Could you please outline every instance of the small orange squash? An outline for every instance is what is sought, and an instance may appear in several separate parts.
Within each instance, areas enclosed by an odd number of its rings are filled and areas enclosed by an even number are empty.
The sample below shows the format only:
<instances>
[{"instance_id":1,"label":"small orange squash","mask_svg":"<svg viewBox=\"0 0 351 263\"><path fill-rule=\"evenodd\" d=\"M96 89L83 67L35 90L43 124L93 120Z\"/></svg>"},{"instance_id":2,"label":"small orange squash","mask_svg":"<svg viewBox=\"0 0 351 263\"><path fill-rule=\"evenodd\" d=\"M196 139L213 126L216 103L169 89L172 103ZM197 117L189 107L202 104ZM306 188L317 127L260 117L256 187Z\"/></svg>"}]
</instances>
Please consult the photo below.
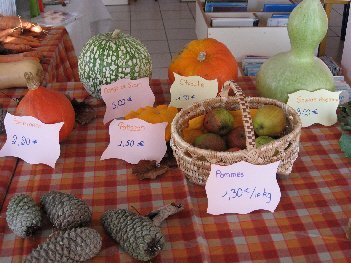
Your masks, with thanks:
<instances>
[{"instance_id":1,"label":"small orange squash","mask_svg":"<svg viewBox=\"0 0 351 263\"><path fill-rule=\"evenodd\" d=\"M171 123L173 119L178 112L177 108L176 108L172 106L162 105L158 105L157 107L145 106L147 107L140 108L136 111L132 111L128 113L125 117L126 120L134 118L138 118L150 123L154 124L157 123L167 122L168 124L165 131L165 139L167 143L170 140L171 136Z\"/></svg>"},{"instance_id":2,"label":"small orange squash","mask_svg":"<svg viewBox=\"0 0 351 263\"><path fill-rule=\"evenodd\" d=\"M75 122L75 113L72 105L68 99L65 95L56 91L48 89L44 87L39 86L39 82L35 79L31 73L30 74L24 73L27 81L28 89L29 89L16 108L15 115L20 116L30 116L34 117L47 124L51 124L61 122L65 122L61 129L59 133L59 140L60 142L66 138L71 132L74 126Z\"/></svg>"},{"instance_id":3,"label":"small orange squash","mask_svg":"<svg viewBox=\"0 0 351 263\"><path fill-rule=\"evenodd\" d=\"M175 81L174 72L182 76L199 76L205 79L210 80L218 79L218 91L220 91L225 81L230 80L237 80L238 76L238 66L236 60L228 48L223 43L211 38L204 39L191 41L172 61L168 70L168 76L171 83Z\"/></svg>"}]
</instances>

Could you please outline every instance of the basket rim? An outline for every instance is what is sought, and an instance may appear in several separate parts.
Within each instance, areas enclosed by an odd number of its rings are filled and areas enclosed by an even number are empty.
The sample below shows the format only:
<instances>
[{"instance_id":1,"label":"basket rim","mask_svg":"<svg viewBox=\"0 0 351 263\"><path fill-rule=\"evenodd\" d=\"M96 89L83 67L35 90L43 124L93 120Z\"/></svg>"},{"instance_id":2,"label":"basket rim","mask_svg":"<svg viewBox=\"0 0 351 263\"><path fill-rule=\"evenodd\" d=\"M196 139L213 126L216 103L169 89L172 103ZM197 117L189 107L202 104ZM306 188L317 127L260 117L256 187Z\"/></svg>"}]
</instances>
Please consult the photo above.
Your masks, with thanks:
<instances>
[{"instance_id":1,"label":"basket rim","mask_svg":"<svg viewBox=\"0 0 351 263\"><path fill-rule=\"evenodd\" d=\"M180 121L180 117L187 111L200 107L204 108L204 104L205 105L211 102L216 101L219 103L224 103L228 101L232 101L238 103L238 99L233 96L226 97L217 97L204 100L196 102L180 110L176 115L173 120L171 124L171 138L174 142L178 142L183 145L189 152L193 152L200 151L208 156L214 154L225 157L235 154L240 155L245 151L247 152L252 151L264 151L271 148L276 144L289 137L293 137L301 133L302 124L301 120L297 112L290 106L280 101L273 99L255 96L251 96L245 97L248 104L253 103L258 103L275 105L286 110L288 118L292 118L295 124L296 125L292 125L292 130L287 134L273 141L261 146L258 148L255 147L251 150L246 148L238 151L233 152L223 151L217 151L206 149L202 149L195 146L185 141L182 137L178 132L176 126Z\"/></svg>"}]
</instances>

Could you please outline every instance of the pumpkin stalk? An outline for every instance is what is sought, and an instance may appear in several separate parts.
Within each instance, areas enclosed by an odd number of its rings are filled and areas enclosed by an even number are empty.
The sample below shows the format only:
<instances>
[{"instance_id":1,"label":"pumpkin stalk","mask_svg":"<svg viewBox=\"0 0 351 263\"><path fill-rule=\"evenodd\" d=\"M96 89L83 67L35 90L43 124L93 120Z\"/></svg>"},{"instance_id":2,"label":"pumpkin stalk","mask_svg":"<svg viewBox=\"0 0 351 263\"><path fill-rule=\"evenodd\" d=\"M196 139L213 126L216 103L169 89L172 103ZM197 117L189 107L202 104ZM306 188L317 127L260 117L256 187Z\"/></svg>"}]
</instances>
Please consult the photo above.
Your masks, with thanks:
<instances>
[{"instance_id":1,"label":"pumpkin stalk","mask_svg":"<svg viewBox=\"0 0 351 263\"><path fill-rule=\"evenodd\" d=\"M26 72L24 73L24 77L26 81L26 84L29 90L34 90L38 88L40 86L41 74L38 70L35 78L32 72Z\"/></svg>"},{"instance_id":2,"label":"pumpkin stalk","mask_svg":"<svg viewBox=\"0 0 351 263\"><path fill-rule=\"evenodd\" d=\"M199 53L197 59L199 62L203 62L206 58L206 52L202 51L200 52Z\"/></svg>"},{"instance_id":3,"label":"pumpkin stalk","mask_svg":"<svg viewBox=\"0 0 351 263\"><path fill-rule=\"evenodd\" d=\"M117 39L121 31L122 30L116 29L115 29L112 34L112 38Z\"/></svg>"}]
</instances>

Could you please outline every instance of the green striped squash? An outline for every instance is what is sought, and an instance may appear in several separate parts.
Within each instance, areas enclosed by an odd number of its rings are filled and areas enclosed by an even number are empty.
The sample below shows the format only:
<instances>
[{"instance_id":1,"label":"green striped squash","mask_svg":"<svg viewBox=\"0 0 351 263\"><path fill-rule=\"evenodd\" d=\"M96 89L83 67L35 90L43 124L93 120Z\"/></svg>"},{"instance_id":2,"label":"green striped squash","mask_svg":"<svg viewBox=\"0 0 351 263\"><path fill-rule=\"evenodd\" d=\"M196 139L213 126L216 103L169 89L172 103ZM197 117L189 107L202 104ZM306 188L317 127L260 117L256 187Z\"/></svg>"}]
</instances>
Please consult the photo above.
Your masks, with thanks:
<instances>
[{"instance_id":1,"label":"green striped squash","mask_svg":"<svg viewBox=\"0 0 351 263\"><path fill-rule=\"evenodd\" d=\"M152 64L151 57L147 49L140 41L133 37L118 30L113 32L105 33L94 36L85 44L78 58L78 69L80 79L88 93L97 98L101 98L101 94L100 89L101 85L109 84L121 79L128 78L133 80L145 77L151 77L152 71Z\"/></svg>"}]
</instances>

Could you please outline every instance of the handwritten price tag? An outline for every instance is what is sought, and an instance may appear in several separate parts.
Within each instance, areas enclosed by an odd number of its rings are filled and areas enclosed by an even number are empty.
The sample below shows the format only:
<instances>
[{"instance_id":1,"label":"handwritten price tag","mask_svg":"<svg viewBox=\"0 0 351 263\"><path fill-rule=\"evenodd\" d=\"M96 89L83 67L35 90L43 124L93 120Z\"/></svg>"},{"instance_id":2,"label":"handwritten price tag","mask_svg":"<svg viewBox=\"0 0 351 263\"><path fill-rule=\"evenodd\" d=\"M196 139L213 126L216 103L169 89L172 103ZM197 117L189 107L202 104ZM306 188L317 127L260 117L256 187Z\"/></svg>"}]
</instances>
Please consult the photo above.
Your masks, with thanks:
<instances>
[{"instance_id":1,"label":"handwritten price tag","mask_svg":"<svg viewBox=\"0 0 351 263\"><path fill-rule=\"evenodd\" d=\"M124 117L128 113L133 110L136 110L142 107L149 106L153 106L155 101L155 97L150 87L148 78L142 78L137 80L123 79L119 80L111 84L107 85L102 85L101 90L101 95L106 105L106 110L105 115L103 120L104 124L116 118Z\"/></svg>"},{"instance_id":2,"label":"handwritten price tag","mask_svg":"<svg viewBox=\"0 0 351 263\"><path fill-rule=\"evenodd\" d=\"M56 162L60 155L59 132L64 123L62 122L54 124L45 124L33 117L27 116L20 117L7 113L4 120L4 124L6 129L7 139L3 147L0 151L0 157L9 156L19 157L28 163L33 164L44 163L54 168Z\"/></svg>"},{"instance_id":3,"label":"handwritten price tag","mask_svg":"<svg viewBox=\"0 0 351 263\"><path fill-rule=\"evenodd\" d=\"M265 165L254 165L243 161L229 166L211 165L211 171L205 187L208 199L208 207L207 212L211 214L216 215L227 213L233 213L246 214L259 209L265 209L274 212L280 200L281 194L279 186L276 179L276 173L280 162L277 162Z\"/></svg>"},{"instance_id":4,"label":"handwritten price tag","mask_svg":"<svg viewBox=\"0 0 351 263\"><path fill-rule=\"evenodd\" d=\"M342 91L333 92L323 89L312 92L303 90L290 94L287 104L296 110L300 117L302 123L302 127L307 127L315 123L319 123L325 126L330 126L336 123L337 121L336 109L339 104L339 96Z\"/></svg>"},{"instance_id":5,"label":"handwritten price tag","mask_svg":"<svg viewBox=\"0 0 351 263\"><path fill-rule=\"evenodd\" d=\"M110 143L102 155L101 160L113 158L118 158L126 161L132 164L136 164L141 160L155 160L159 163L165 154L167 149L167 148L164 136L167 124L166 122L162 123L152 124L139 119L132 119L130 120L113 120L110 125L109 129L110 139Z\"/></svg>"},{"instance_id":6,"label":"handwritten price tag","mask_svg":"<svg viewBox=\"0 0 351 263\"><path fill-rule=\"evenodd\" d=\"M184 77L174 73L175 80L171 87L170 91L171 95L171 100L170 105L179 108L183 108L195 102L216 97L218 90L218 84L217 80L207 80L201 77L197 76Z\"/></svg>"}]
</instances>

